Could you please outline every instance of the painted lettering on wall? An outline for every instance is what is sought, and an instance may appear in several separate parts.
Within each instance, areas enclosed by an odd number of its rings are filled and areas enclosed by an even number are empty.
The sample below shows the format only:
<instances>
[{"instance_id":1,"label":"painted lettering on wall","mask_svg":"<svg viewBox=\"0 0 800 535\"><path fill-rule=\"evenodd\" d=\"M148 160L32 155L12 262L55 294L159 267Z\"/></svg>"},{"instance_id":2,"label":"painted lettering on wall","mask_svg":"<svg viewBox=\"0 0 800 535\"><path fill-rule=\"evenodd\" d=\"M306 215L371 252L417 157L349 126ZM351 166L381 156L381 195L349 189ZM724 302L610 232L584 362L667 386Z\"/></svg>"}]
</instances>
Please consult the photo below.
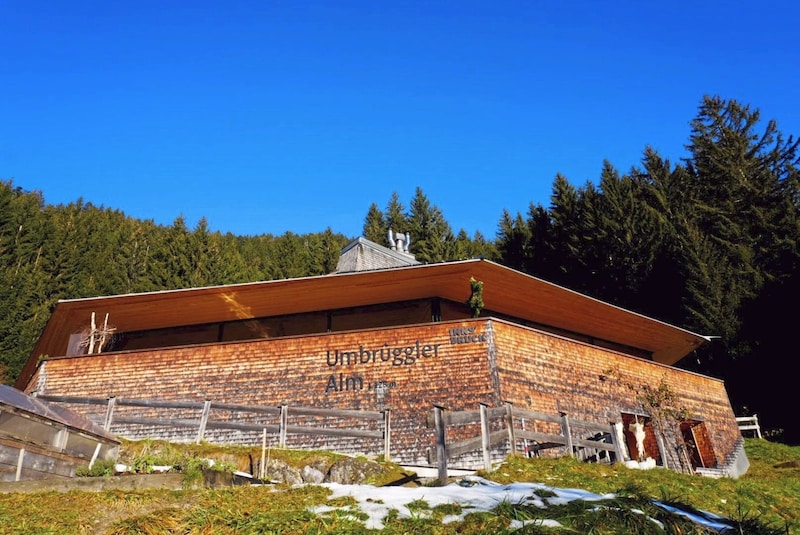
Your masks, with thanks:
<instances>
[{"instance_id":1,"label":"painted lettering on wall","mask_svg":"<svg viewBox=\"0 0 800 535\"><path fill-rule=\"evenodd\" d=\"M438 351L441 344L422 344L418 339L414 345L393 347L386 344L376 348L366 348L361 344L358 350L346 351L337 349L327 350L326 359L328 366L351 366L381 363L388 363L394 366L409 366L414 364L417 360L438 357Z\"/></svg>"},{"instance_id":2,"label":"painted lettering on wall","mask_svg":"<svg viewBox=\"0 0 800 535\"><path fill-rule=\"evenodd\" d=\"M357 349L327 349L325 358L327 365L332 368L360 368L372 365L384 364L398 367L403 366L412 366L422 360L438 358L442 344L426 343L417 340L410 345L390 346L387 342L379 346L367 346L360 344ZM340 372L330 374L326 382L325 393L357 392L367 390L374 390L380 395L397 386L395 382L383 381L369 382L361 374ZM448 329L450 345L486 342L486 335L477 331L476 327L459 327Z\"/></svg>"},{"instance_id":3,"label":"painted lettering on wall","mask_svg":"<svg viewBox=\"0 0 800 535\"><path fill-rule=\"evenodd\" d=\"M352 368L383 364L399 367L404 366L411 366L420 361L439 357L439 349L442 344L426 344L417 339L412 345L390 346L387 342L379 346L366 347L362 344L356 349L330 349L326 351L326 363L329 367ZM335 393L374 390L379 397L385 395L389 389L397 387L396 382L381 380L371 383L359 374L332 373L327 380L324 393Z\"/></svg>"},{"instance_id":4,"label":"painted lettering on wall","mask_svg":"<svg viewBox=\"0 0 800 535\"><path fill-rule=\"evenodd\" d=\"M459 328L453 328L449 330L450 341L451 345L460 344L486 342L486 337L485 333L476 332L476 327L461 327Z\"/></svg>"},{"instance_id":5,"label":"painted lettering on wall","mask_svg":"<svg viewBox=\"0 0 800 535\"><path fill-rule=\"evenodd\" d=\"M333 374L329 376L325 390L326 394L332 392L343 392L367 390L374 390L384 392L389 389L397 387L397 383L393 381L380 380L374 383L370 382L366 382L362 376L356 375L347 376L343 373Z\"/></svg>"}]
</instances>

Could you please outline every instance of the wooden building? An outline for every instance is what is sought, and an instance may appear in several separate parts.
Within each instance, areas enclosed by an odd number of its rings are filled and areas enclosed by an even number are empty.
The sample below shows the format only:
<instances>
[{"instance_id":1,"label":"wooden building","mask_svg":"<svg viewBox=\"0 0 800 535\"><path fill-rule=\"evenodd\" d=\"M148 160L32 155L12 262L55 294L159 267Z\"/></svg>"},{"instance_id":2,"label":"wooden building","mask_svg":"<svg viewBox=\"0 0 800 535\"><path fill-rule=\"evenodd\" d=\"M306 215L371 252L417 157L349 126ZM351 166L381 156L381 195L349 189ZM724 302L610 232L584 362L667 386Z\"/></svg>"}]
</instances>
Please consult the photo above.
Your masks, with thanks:
<instances>
[{"instance_id":1,"label":"wooden building","mask_svg":"<svg viewBox=\"0 0 800 535\"><path fill-rule=\"evenodd\" d=\"M181 290L59 301L16 385L34 395L205 401L258 406L285 404L334 409L392 410L392 458L408 463L427 463L436 440L426 423L433 406L454 410L474 410L482 403L494 408L503 404L617 426L626 443L628 458L650 458L657 464L674 465L677 449L692 466L735 477L748 469L742 438L722 381L676 368L675 364L708 341L706 337L612 305L483 259L421 265L409 252L405 235L393 235L389 249L359 237L342 251L338 272L323 276ZM653 432L656 421L636 391L666 387L685 411L672 439L662 440ZM481 310L467 304L473 296L482 298ZM642 424L643 439L635 440L635 424Z\"/></svg>"}]
</instances>

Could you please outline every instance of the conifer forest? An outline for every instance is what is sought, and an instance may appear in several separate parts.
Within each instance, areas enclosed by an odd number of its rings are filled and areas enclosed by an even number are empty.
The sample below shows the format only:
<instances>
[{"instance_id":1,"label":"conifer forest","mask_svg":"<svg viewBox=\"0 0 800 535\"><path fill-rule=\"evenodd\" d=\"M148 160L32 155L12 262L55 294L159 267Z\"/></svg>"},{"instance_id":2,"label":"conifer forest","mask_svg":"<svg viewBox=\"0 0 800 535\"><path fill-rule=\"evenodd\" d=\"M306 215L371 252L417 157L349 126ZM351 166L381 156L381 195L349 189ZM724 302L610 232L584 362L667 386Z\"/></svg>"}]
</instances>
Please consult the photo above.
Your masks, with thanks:
<instances>
[{"instance_id":1,"label":"conifer forest","mask_svg":"<svg viewBox=\"0 0 800 535\"><path fill-rule=\"evenodd\" d=\"M390 199L365 207L362 237L385 245L388 228L411 233L411 252L423 263L482 257L585 294L715 339L679 362L678 366L724 380L737 416L757 413L763 428L774 440L800 445L800 421L793 412L798 346L790 336L799 316L795 307L800 300L800 188L798 140L780 131L776 120L763 118L753 105L706 95L691 120L686 159L671 161L645 145L640 161L626 171L604 161L599 178L582 185L572 184L566 176L555 176L548 205L531 202L526 213L502 212L489 235L454 230L440 209L418 186L415 192L395 192ZM13 384L58 300L321 275L335 270L340 250L357 236L346 236L329 227L321 233L241 236L211 231L203 218L191 229L181 216L168 226L126 216L122 211L77 200L67 205L46 205L42 192L21 190L11 178L0 180L0 380Z\"/></svg>"}]
</instances>

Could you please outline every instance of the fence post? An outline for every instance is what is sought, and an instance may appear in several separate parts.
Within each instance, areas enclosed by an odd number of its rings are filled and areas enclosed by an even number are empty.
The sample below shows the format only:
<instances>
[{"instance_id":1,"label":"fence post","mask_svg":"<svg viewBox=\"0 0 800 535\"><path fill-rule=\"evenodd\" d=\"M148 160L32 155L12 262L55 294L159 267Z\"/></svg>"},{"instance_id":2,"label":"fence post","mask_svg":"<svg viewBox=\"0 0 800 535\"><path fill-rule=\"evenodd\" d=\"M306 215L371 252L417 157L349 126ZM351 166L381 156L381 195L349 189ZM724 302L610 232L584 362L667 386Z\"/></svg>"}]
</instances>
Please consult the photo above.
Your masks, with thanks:
<instances>
[{"instance_id":1,"label":"fence post","mask_svg":"<svg viewBox=\"0 0 800 535\"><path fill-rule=\"evenodd\" d=\"M574 457L573 444L572 440L571 433L568 416L566 412L560 412L562 423L561 421L562 432L565 438L566 446L569 456Z\"/></svg>"},{"instance_id":2,"label":"fence post","mask_svg":"<svg viewBox=\"0 0 800 535\"><path fill-rule=\"evenodd\" d=\"M391 430L390 421L391 423L390 413L391 415L391 410L386 408L383 412L384 420L384 462L390 462L391 459L390 454Z\"/></svg>"},{"instance_id":3,"label":"fence post","mask_svg":"<svg viewBox=\"0 0 800 535\"><path fill-rule=\"evenodd\" d=\"M513 417L513 404L507 401L505 405L506 411L506 421L510 446L510 453L515 456L517 452L516 446L516 442L514 426Z\"/></svg>"},{"instance_id":4,"label":"fence post","mask_svg":"<svg viewBox=\"0 0 800 535\"><path fill-rule=\"evenodd\" d=\"M196 444L200 444L203 438L208 420L210 412L211 406L211 401L206 399L201 415Z\"/></svg>"},{"instance_id":5,"label":"fence post","mask_svg":"<svg viewBox=\"0 0 800 535\"><path fill-rule=\"evenodd\" d=\"M286 439L288 423L288 404L282 404L280 408L279 438L279 448L286 448Z\"/></svg>"},{"instance_id":6,"label":"fence post","mask_svg":"<svg viewBox=\"0 0 800 535\"><path fill-rule=\"evenodd\" d=\"M89 464L89 468L91 469L96 461L102 446L102 442L98 442L96 446L92 456Z\"/></svg>"},{"instance_id":7,"label":"fence post","mask_svg":"<svg viewBox=\"0 0 800 535\"><path fill-rule=\"evenodd\" d=\"M488 412L487 404L480 403L481 433L484 467L484 468L488 473L491 469L490 448L490 434Z\"/></svg>"},{"instance_id":8,"label":"fence post","mask_svg":"<svg viewBox=\"0 0 800 535\"><path fill-rule=\"evenodd\" d=\"M264 427L262 434L262 444L261 461L259 475L259 479L264 480L266 476L266 451L267 431Z\"/></svg>"},{"instance_id":9,"label":"fence post","mask_svg":"<svg viewBox=\"0 0 800 535\"><path fill-rule=\"evenodd\" d=\"M619 437L617 431L616 422L612 422L610 425L610 433L615 450L616 462L625 462L624 452L622 446L619 441Z\"/></svg>"},{"instance_id":10,"label":"fence post","mask_svg":"<svg viewBox=\"0 0 800 535\"><path fill-rule=\"evenodd\" d=\"M22 472L24 458L26 453L26 450L23 446L19 451L17 462L15 477L14 481L20 481Z\"/></svg>"},{"instance_id":11,"label":"fence post","mask_svg":"<svg viewBox=\"0 0 800 535\"><path fill-rule=\"evenodd\" d=\"M107 409L103 426L106 431L110 430L111 425L116 402L116 397L111 395L108 399Z\"/></svg>"},{"instance_id":12,"label":"fence post","mask_svg":"<svg viewBox=\"0 0 800 535\"><path fill-rule=\"evenodd\" d=\"M447 468L447 460L444 415L443 414L443 408L438 406L434 406L434 415L436 439L436 446L438 470L438 479L441 485L446 485L448 477Z\"/></svg>"}]
</instances>

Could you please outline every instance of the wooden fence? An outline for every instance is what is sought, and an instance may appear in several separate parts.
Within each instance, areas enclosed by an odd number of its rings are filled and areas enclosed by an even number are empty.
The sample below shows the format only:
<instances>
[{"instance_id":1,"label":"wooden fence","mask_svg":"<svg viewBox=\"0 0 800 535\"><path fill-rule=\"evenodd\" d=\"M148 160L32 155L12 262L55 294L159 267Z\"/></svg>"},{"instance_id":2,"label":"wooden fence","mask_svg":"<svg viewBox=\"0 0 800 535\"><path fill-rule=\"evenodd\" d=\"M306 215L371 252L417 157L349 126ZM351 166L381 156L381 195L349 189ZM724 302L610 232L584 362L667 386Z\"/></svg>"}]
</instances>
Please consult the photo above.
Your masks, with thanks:
<instances>
[{"instance_id":1,"label":"wooden fence","mask_svg":"<svg viewBox=\"0 0 800 535\"><path fill-rule=\"evenodd\" d=\"M735 417L740 431L755 431L757 437L761 440L762 436L760 426L757 415L754 414L753 416L743 417Z\"/></svg>"},{"instance_id":2,"label":"wooden fence","mask_svg":"<svg viewBox=\"0 0 800 535\"><path fill-rule=\"evenodd\" d=\"M484 470L491 470L491 447L508 440L510 453L517 454L517 440L531 440L536 451L552 448L563 447L568 455L574 456L576 452L584 449L614 453L616 460L624 460L622 447L618 442L613 424L601 424L580 420L570 419L566 413L555 415L540 412L514 409L511 403L507 403L502 407L491 408L481 403L479 410L450 412L441 407L435 407L427 423L435 428L436 442L436 460L439 481L444 484L447 480L447 460L473 451L482 450ZM481 432L480 436L449 443L446 439L446 427L451 426L461 426L480 422ZM515 420L533 422L557 423L561 431L557 434L532 431L515 427ZM501 419L503 429L491 431L491 421ZM573 432L576 428L583 430L582 436L588 438L576 437Z\"/></svg>"},{"instance_id":3,"label":"wooden fence","mask_svg":"<svg viewBox=\"0 0 800 535\"><path fill-rule=\"evenodd\" d=\"M297 406L255 406L218 403L207 400L203 402L193 402L108 398L97 398L39 395L38 399L54 403L105 406L104 428L110 432L114 425L137 425L170 428L197 428L196 443L200 443L204 438L208 429L250 431L278 436L279 447L287 448L287 435L295 434L383 440L384 460L390 461L391 427L390 409L375 411L326 409ZM358 421L380 421L380 430L366 430L356 427L323 427L311 425L289 425L289 417L307 417L334 418ZM115 410L122 406L152 409L169 409L197 411L197 418L146 418L115 415ZM268 416L277 420L277 424L255 423L240 423L229 420L215 420L211 418L211 409L230 411L234 413Z\"/></svg>"}]
</instances>

